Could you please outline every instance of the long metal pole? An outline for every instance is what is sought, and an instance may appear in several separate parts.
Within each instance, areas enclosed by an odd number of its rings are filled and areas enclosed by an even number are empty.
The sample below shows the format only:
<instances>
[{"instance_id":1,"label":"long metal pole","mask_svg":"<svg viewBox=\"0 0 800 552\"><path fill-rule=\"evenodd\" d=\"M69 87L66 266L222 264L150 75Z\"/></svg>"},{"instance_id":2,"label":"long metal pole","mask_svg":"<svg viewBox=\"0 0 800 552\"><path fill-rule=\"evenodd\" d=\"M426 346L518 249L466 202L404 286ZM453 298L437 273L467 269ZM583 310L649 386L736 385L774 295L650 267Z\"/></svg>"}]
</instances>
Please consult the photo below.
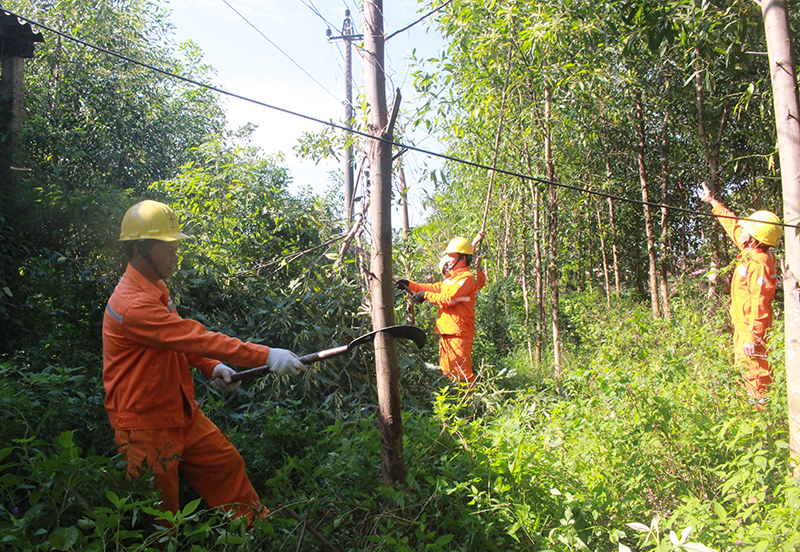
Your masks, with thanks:
<instances>
[{"instance_id":1,"label":"long metal pole","mask_svg":"<svg viewBox=\"0 0 800 552\"><path fill-rule=\"evenodd\" d=\"M349 9L346 9L343 27L343 34L345 40L345 126L349 129L353 129L354 113L352 98L352 45L349 37L353 35L353 26ZM352 223L354 182L352 134L348 134L344 163L344 196L345 218L348 229Z\"/></svg>"}]
</instances>

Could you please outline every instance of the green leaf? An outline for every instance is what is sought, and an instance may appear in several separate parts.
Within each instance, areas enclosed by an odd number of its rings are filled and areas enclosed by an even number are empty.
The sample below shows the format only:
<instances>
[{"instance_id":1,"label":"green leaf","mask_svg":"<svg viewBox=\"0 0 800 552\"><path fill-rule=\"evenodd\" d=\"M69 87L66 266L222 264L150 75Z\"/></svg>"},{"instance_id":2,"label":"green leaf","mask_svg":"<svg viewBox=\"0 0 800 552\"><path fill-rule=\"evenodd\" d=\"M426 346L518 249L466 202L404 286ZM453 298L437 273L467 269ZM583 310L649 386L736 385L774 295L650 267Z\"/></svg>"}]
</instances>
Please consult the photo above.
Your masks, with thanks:
<instances>
[{"instance_id":1,"label":"green leaf","mask_svg":"<svg viewBox=\"0 0 800 552\"><path fill-rule=\"evenodd\" d=\"M199 498L192 501L185 506L181 512L183 516L187 516L193 513L199 506L202 500L203 499Z\"/></svg>"},{"instance_id":2,"label":"green leaf","mask_svg":"<svg viewBox=\"0 0 800 552\"><path fill-rule=\"evenodd\" d=\"M51 546L57 550L67 550L75 544L78 538L79 532L74 526L70 527L58 527L50 534L48 539Z\"/></svg>"},{"instance_id":3,"label":"green leaf","mask_svg":"<svg viewBox=\"0 0 800 552\"><path fill-rule=\"evenodd\" d=\"M437 545L442 546L446 545L452 541L455 535L451 534L441 535L438 539L437 537L436 543Z\"/></svg>"},{"instance_id":4,"label":"green leaf","mask_svg":"<svg viewBox=\"0 0 800 552\"><path fill-rule=\"evenodd\" d=\"M719 552L715 549L712 549L701 543L693 542L682 544L682 548L687 552Z\"/></svg>"}]
</instances>

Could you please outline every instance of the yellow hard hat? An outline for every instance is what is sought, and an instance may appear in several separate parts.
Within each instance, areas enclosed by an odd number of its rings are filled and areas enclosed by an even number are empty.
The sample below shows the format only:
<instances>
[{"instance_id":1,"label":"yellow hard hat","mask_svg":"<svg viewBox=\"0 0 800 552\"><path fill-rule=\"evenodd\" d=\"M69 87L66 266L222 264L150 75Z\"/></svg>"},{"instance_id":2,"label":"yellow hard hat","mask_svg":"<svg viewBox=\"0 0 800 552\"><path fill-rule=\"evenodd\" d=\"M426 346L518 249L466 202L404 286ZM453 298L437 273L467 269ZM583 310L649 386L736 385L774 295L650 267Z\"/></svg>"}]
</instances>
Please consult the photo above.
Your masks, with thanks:
<instances>
[{"instance_id":1,"label":"yellow hard hat","mask_svg":"<svg viewBox=\"0 0 800 552\"><path fill-rule=\"evenodd\" d=\"M780 219L774 213L767 211L758 211L749 216L747 220L741 220L741 226L754 238L761 243L772 246L776 245L779 242L782 235L782 228L780 225Z\"/></svg>"},{"instance_id":2,"label":"yellow hard hat","mask_svg":"<svg viewBox=\"0 0 800 552\"><path fill-rule=\"evenodd\" d=\"M175 213L168 205L152 200L144 200L130 207L124 216L122 221L119 241L126 241L152 239L169 242L184 239L190 237L182 233Z\"/></svg>"},{"instance_id":3,"label":"yellow hard hat","mask_svg":"<svg viewBox=\"0 0 800 552\"><path fill-rule=\"evenodd\" d=\"M474 255L474 248L469 240L463 237L456 237L451 240L448 245L445 252L447 254L458 253L470 255Z\"/></svg>"}]
</instances>

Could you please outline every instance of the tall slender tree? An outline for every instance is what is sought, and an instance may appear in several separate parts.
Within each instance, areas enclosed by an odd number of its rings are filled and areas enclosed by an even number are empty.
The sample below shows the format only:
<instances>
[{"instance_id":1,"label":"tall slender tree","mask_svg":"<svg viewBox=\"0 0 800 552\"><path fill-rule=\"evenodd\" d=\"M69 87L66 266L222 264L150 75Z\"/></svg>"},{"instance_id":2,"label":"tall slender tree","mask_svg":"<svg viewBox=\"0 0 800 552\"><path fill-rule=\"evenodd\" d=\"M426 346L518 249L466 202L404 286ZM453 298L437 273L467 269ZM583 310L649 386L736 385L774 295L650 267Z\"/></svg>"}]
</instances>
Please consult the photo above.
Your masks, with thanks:
<instances>
[{"instance_id":1,"label":"tall slender tree","mask_svg":"<svg viewBox=\"0 0 800 552\"><path fill-rule=\"evenodd\" d=\"M371 280L370 291L373 329L377 330L394 325L394 290L392 276L392 243L391 224L392 154L393 128L399 106L400 90L396 90L394 109L390 121L387 112L385 91L383 5L382 0L368 0L364 2L365 42L365 74L368 128L375 139L371 140L369 154L371 177L371 201L370 218L372 230L371 272L378 277ZM375 339L375 355L379 410L382 476L384 484L389 486L405 479L406 470L403 453L403 439L397 349L394 339L383 333L378 333Z\"/></svg>"}]
</instances>

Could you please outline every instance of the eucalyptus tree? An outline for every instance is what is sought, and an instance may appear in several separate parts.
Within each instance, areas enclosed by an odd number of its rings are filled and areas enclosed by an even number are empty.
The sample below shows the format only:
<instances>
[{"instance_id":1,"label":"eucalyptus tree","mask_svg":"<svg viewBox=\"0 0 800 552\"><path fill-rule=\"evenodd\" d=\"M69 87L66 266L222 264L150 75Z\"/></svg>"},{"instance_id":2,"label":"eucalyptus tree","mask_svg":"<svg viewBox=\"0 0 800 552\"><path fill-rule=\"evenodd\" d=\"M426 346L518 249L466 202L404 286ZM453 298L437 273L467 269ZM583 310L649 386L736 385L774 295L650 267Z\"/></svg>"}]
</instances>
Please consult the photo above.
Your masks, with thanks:
<instances>
[{"instance_id":1,"label":"eucalyptus tree","mask_svg":"<svg viewBox=\"0 0 800 552\"><path fill-rule=\"evenodd\" d=\"M365 41L365 71L368 129L375 138L370 141L368 157L371 175L371 195L370 218L372 234L370 269L377 277L370 280L371 316L374 330L393 326L395 321L392 272L391 194L392 186L392 152L390 144L393 140L395 123L399 109L400 91L395 92L394 109L390 117L387 112L384 67L384 49L382 0L364 1ZM403 452L403 433L400 397L398 353L395 339L379 332L375 339L375 361L379 407L379 429L380 433L382 477L384 485L389 486L405 480L406 470Z\"/></svg>"},{"instance_id":2,"label":"eucalyptus tree","mask_svg":"<svg viewBox=\"0 0 800 552\"><path fill-rule=\"evenodd\" d=\"M684 144L687 154L684 158L695 170L687 175L690 182L705 180L713 191L732 193L735 205L739 196L751 204L746 208L751 210L753 200L763 204L770 204L770 197L757 197L752 183L770 170L770 159L774 153L774 142L768 122L769 91L764 89L765 59L761 53L764 48L760 11L754 2L730 1L702 2L679 1L671 4L670 19L676 31L672 44L667 45L678 70L675 81L685 83L677 89L681 93L672 105L677 121L687 125L674 134L676 142L692 135ZM714 294L716 270L722 263L721 245L715 231L712 235L712 266L709 293ZM765 195L774 197L775 190Z\"/></svg>"},{"instance_id":3,"label":"eucalyptus tree","mask_svg":"<svg viewBox=\"0 0 800 552\"><path fill-rule=\"evenodd\" d=\"M465 0L451 4L439 22L442 33L451 44L446 62L442 63L443 74L439 78L454 91L448 107L450 117L447 128L452 137L452 150L478 162L487 158L498 119L503 115L510 121L524 120L522 127L510 123L504 144L514 143L517 150L523 149L520 142L533 154L530 168L547 182L548 256L547 268L555 377L560 377L562 367L559 304L559 195L556 183L557 157L564 138L559 122L565 100L560 94L564 84L570 78L570 56L564 54L576 33L584 32L579 14L574 18L566 17L551 5L516 2L494 3L490 6L477 2ZM505 168L526 170L510 145L498 157L507 161ZM503 109L499 100L507 89L512 101ZM476 174L471 169L453 168L462 175L469 170L478 182L487 177ZM505 85L507 72L511 76Z\"/></svg>"}]
</instances>

